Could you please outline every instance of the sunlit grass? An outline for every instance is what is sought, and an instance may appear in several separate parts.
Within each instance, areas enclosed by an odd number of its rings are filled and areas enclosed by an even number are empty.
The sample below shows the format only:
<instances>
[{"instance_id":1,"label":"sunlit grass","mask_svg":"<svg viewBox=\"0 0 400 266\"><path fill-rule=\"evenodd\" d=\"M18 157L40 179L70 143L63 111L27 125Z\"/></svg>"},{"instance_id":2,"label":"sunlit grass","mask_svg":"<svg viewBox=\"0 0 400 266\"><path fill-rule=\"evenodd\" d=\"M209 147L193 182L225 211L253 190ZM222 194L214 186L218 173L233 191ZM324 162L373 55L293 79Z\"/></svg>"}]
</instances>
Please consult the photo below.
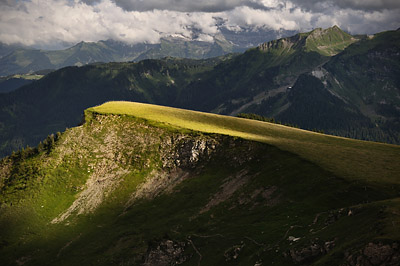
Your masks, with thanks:
<instances>
[{"instance_id":1,"label":"sunlit grass","mask_svg":"<svg viewBox=\"0 0 400 266\"><path fill-rule=\"evenodd\" d=\"M43 76L44 75L34 74L17 74L12 76L14 78L19 78L29 80L38 80L42 78Z\"/></svg>"},{"instance_id":2,"label":"sunlit grass","mask_svg":"<svg viewBox=\"0 0 400 266\"><path fill-rule=\"evenodd\" d=\"M108 102L102 105L88 109L88 111L104 114L108 113L133 116L158 123L162 123L174 127L210 133L224 134L267 143L296 154L317 164L330 171L345 178L354 180L361 179L371 182L400 183L400 146L349 139L321 134L271 123L213 114L147 104L120 101L122 102Z\"/></svg>"}]
</instances>

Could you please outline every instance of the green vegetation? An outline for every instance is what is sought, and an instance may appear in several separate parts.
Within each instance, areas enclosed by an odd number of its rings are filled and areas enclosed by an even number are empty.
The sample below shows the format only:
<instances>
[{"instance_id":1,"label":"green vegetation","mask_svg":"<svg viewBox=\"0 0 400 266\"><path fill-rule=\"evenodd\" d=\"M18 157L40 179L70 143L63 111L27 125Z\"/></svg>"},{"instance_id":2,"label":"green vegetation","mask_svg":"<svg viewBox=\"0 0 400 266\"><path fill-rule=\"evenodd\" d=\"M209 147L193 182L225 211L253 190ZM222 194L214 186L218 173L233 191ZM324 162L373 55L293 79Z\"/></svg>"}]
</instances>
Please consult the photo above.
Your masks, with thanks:
<instances>
[{"instance_id":1,"label":"green vegetation","mask_svg":"<svg viewBox=\"0 0 400 266\"><path fill-rule=\"evenodd\" d=\"M42 50L16 49L0 59L0 76L5 76L12 75L16 73L28 73L45 69L57 69L69 66L81 66L101 62L123 62L138 61L146 59L160 59L168 56L173 57L180 57L196 59L202 59L221 56L233 52L244 51L225 40L223 36L214 43L198 41L184 40L177 38L172 38L162 39L160 44L146 44L140 43L132 45L110 40L95 42L81 42L67 49L61 50Z\"/></svg>"},{"instance_id":2,"label":"green vegetation","mask_svg":"<svg viewBox=\"0 0 400 266\"><path fill-rule=\"evenodd\" d=\"M0 153L2 157L27 145L35 146L48 135L78 125L83 119L82 114L85 109L110 100L128 99L146 102L155 102L167 105L173 103L180 92L188 83L199 78L199 73L210 70L219 62L230 59L232 55L204 60L197 60L166 58L162 60L145 60L138 63L114 63L66 68L49 74L43 78L29 85L8 94L0 95Z\"/></svg>"},{"instance_id":3,"label":"green vegetation","mask_svg":"<svg viewBox=\"0 0 400 266\"><path fill-rule=\"evenodd\" d=\"M344 32L336 26L324 30L320 28L314 30L307 36L306 41L306 49L310 51L315 51L323 55L328 56L332 56L337 54L341 52L351 44L359 40L349 34Z\"/></svg>"},{"instance_id":4,"label":"green vegetation","mask_svg":"<svg viewBox=\"0 0 400 266\"><path fill-rule=\"evenodd\" d=\"M85 109L112 100L121 100L150 103L201 111L232 115L240 113L252 113L267 117L273 117L282 124L295 125L301 128L346 137L396 144L400 143L399 103L396 90L399 86L399 61L398 31L392 31L379 34L372 38L365 38L353 43L355 39L335 26L324 30L320 29L267 43L238 55L231 55L203 60L178 59L169 57L159 60L144 60L138 63L109 63L66 68L52 73L39 80L6 95L0 95L0 156L5 156L27 145L35 146L48 135L78 125L82 120L82 114ZM336 53L343 49L337 56L326 55Z\"/></svg>"},{"instance_id":5,"label":"green vegetation","mask_svg":"<svg viewBox=\"0 0 400 266\"><path fill-rule=\"evenodd\" d=\"M38 73L34 73L32 74L28 74L18 75L20 74L0 78L0 93L5 93L13 91L36 80L37 80L41 79L44 75Z\"/></svg>"},{"instance_id":6,"label":"green vegetation","mask_svg":"<svg viewBox=\"0 0 400 266\"><path fill-rule=\"evenodd\" d=\"M236 116L236 117L250 119L266 122L275 123L275 119L274 118L270 118L262 116L255 114L249 113L251 114L245 113L241 113L237 115Z\"/></svg>"},{"instance_id":7,"label":"green vegetation","mask_svg":"<svg viewBox=\"0 0 400 266\"><path fill-rule=\"evenodd\" d=\"M42 78L43 76L44 75L34 74L25 74L19 75L21 74L17 74L12 76L14 78L19 78L29 80L38 80Z\"/></svg>"},{"instance_id":8,"label":"green vegetation","mask_svg":"<svg viewBox=\"0 0 400 266\"><path fill-rule=\"evenodd\" d=\"M265 122L152 105L124 102L110 102L85 111L85 124L54 136L50 136L35 150L27 149L0 161L0 258L3 265L68 265L87 264L106 265L166 265L181 261L185 265L250 265L273 262L277 265L307 264L320 265L338 265L350 260L350 255L364 254L360 259L371 259L363 249L380 242L386 248L400 240L399 231L392 225L400 222L399 196L400 184L398 160L400 151L398 146L352 140L324 135ZM388 256L394 255L397 251L389 249ZM319 252L304 252L313 248Z\"/></svg>"},{"instance_id":9,"label":"green vegetation","mask_svg":"<svg viewBox=\"0 0 400 266\"><path fill-rule=\"evenodd\" d=\"M171 126L209 133L216 133L239 137L271 144L281 149L289 151L318 164L342 177L384 182L399 182L400 165L396 163L400 157L400 146L383 144L348 139L321 134L275 124L217 115L161 106L127 102L109 102L105 104L86 110L104 114L126 114L158 123L165 123Z\"/></svg>"}]
</instances>

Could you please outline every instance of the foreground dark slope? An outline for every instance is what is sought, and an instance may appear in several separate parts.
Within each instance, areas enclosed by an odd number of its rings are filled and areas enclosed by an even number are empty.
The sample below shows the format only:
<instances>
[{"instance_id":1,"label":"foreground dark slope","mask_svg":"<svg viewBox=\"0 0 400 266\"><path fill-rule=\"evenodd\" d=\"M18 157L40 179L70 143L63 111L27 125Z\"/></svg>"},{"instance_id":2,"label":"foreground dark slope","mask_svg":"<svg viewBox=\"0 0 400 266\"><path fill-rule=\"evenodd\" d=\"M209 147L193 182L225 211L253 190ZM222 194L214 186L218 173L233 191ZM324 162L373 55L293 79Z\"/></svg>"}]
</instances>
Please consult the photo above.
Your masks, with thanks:
<instances>
[{"instance_id":1,"label":"foreground dark slope","mask_svg":"<svg viewBox=\"0 0 400 266\"><path fill-rule=\"evenodd\" d=\"M3 265L143 265L170 265L178 262L185 265L271 265L311 264L316 265L342 265L371 264L398 265L400 257L399 250L399 175L387 175L387 169L398 166L388 163L380 169L385 181L378 177L368 180L359 175L358 168L354 168L355 179L333 173L290 152L286 152L270 145L228 136L201 133L153 120L145 120L131 115L114 115L110 112L101 114L92 109L86 112L86 123L82 126L69 129L54 140L50 137L39 151L26 150L2 161L0 169L1 208L0 217L0 257ZM176 118L173 113L191 117L190 121L201 121L202 114L181 110L165 109L164 113L171 116L172 121ZM399 149L390 145L365 143L371 153L383 149ZM283 127L279 130L301 135L300 130ZM142 113L153 113L155 107L145 106ZM228 124L234 118L219 117ZM312 142L314 134L304 135ZM352 140L342 140L352 147ZM360 162L369 165L375 162ZM256 125L261 122L249 121Z\"/></svg>"},{"instance_id":2,"label":"foreground dark slope","mask_svg":"<svg viewBox=\"0 0 400 266\"><path fill-rule=\"evenodd\" d=\"M53 73L42 80L7 95L0 95L0 151L3 156L27 144L35 145L49 134L76 125L80 122L82 113L85 108L99 104L109 100L125 100L146 102L232 115L242 112L256 113L307 129L323 130L328 133L362 139L394 143L399 143L398 113L395 104L383 104L384 99L396 101L399 87L398 80L399 65L389 58L398 53L398 32L393 31L380 34L371 40L367 39L359 42L353 37L336 27L323 30L321 29L266 43L241 55L218 58L201 61L172 59L156 60L148 60L137 63L108 64L87 66L80 68L66 68ZM376 44L373 51L384 59L385 79L383 83L367 82L363 77L368 64L375 64L376 58L370 56L371 42ZM336 80L340 84L347 84L340 74L326 82L323 77L326 69L342 65L346 66L347 79L361 80L360 86L347 85L338 89L329 85ZM373 89L377 95L383 95L374 100L374 106L382 107L379 116L368 115L370 111L359 100L366 97L347 97ZM352 51L357 51L357 58L364 60L362 64L345 64L339 60ZM372 77L380 76L379 67L370 68ZM382 83L390 84L390 92L386 88Z\"/></svg>"}]
</instances>

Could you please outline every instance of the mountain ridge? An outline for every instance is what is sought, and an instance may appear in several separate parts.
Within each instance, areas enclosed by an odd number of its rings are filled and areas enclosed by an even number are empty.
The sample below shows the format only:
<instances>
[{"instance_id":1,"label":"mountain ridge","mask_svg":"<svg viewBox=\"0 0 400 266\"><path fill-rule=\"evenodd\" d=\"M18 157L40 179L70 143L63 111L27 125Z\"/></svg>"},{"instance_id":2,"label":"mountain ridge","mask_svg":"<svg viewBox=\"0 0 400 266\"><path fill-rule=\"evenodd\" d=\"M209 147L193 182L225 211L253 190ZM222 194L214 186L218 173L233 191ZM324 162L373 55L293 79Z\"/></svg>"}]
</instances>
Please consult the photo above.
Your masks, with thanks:
<instances>
[{"instance_id":1,"label":"mountain ridge","mask_svg":"<svg viewBox=\"0 0 400 266\"><path fill-rule=\"evenodd\" d=\"M300 33L290 37L283 38L261 44L257 48L265 52L277 50L289 50L290 52L292 46L294 46L295 50L302 49L306 51L314 51L320 53L321 55L332 56L337 54L343 50L346 47L352 43L358 41L358 40L349 34L343 31L337 26L335 26L325 29L319 28L315 29L310 32L306 33ZM338 47L335 49L336 45Z\"/></svg>"},{"instance_id":2,"label":"mountain ridge","mask_svg":"<svg viewBox=\"0 0 400 266\"><path fill-rule=\"evenodd\" d=\"M5 265L15 265L23 261L25 265L86 264L95 261L99 265L121 264L144 265L166 265L177 262L189 265L244 265L269 262L279 265L295 265L302 263L317 265L329 263L333 265L376 260L380 263L397 264L399 251L397 246L400 236L391 223L398 222L399 173L395 158L386 152L400 153L398 146L343 139L262 122L151 105L132 103L111 102L85 111L85 124L48 138L36 149L27 149L0 161L0 226L5 229L0 231L0 257ZM277 148L275 141L281 139L283 145L294 136L304 142L302 147L328 154L339 146L356 153L342 153L359 166L346 168L354 175L328 171L320 163L311 162L295 153ZM229 134L201 133L193 127L193 122L201 126L202 130L219 126L222 130L235 129L243 134L252 132L251 128L275 145L248 140ZM372 179L363 175L363 166L381 172ZM348 158L334 156L335 162L349 162ZM378 257L373 254L383 248L386 252ZM378 154L386 154L387 158L381 158ZM378 160L367 160L369 155Z\"/></svg>"},{"instance_id":3,"label":"mountain ridge","mask_svg":"<svg viewBox=\"0 0 400 266\"><path fill-rule=\"evenodd\" d=\"M273 39L278 36L291 34L294 31L276 31L261 29L255 31L244 28L239 31L231 31L227 29L220 29L222 32L214 36L212 42L206 41L196 40L196 35L191 38L183 38L176 36L165 36L157 43L143 43L129 44L121 41L109 40L103 40L96 42L80 42L62 50L51 50L35 49L13 45L0 44L0 76L6 76L16 74L24 74L45 69L57 69L68 66L80 66L92 63L122 62L137 61L148 59L159 59L167 56L180 57L185 57L195 59L202 59L224 55L228 53L242 52L247 49L257 45L267 39Z\"/></svg>"},{"instance_id":4,"label":"mountain ridge","mask_svg":"<svg viewBox=\"0 0 400 266\"><path fill-rule=\"evenodd\" d=\"M9 94L0 96L0 130L1 148L5 155L28 144L35 145L49 134L80 123L83 110L110 100L126 100L153 103L195 110L235 115L240 112L255 113L307 129L323 130L327 133L349 137L393 143L399 143L400 137L397 121L399 116L396 112L396 90L400 85L396 74L400 68L397 62L393 61L399 48L396 44L396 31L383 32L384 38L377 37L371 39L367 37L349 45L343 52L334 56L326 56L314 51L307 51L301 46L288 56L281 57L279 48L276 54L262 51L256 48L250 49L244 53L206 60L197 60L165 58L161 60L146 60L136 63L110 63L66 68L52 73L42 79ZM366 112L376 105L381 121ZM339 74L326 80L324 74L327 67L334 69L332 74ZM370 80L362 66L374 66L368 75L377 77ZM372 43L377 43L373 54L367 54ZM345 63L347 57L364 63ZM365 95L357 96L357 90L369 92ZM359 53L358 57L344 55L355 52ZM346 80L362 77L350 83ZM379 69L379 64L385 66L384 71ZM390 91L385 89L385 84L390 85ZM382 60L377 64L376 55ZM336 84L350 84L341 87ZM379 103L383 100L390 104ZM354 94L358 97L347 97Z\"/></svg>"}]
</instances>

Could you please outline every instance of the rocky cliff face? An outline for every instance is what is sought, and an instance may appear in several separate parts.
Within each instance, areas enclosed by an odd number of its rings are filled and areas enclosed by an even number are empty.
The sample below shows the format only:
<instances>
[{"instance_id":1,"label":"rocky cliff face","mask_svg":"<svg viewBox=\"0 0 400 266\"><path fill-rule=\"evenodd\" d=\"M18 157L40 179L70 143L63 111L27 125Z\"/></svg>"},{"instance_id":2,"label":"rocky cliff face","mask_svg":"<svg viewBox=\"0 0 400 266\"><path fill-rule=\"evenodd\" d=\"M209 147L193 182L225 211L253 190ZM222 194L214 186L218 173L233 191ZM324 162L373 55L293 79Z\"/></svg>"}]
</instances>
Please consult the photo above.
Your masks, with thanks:
<instances>
[{"instance_id":1,"label":"rocky cliff face","mask_svg":"<svg viewBox=\"0 0 400 266\"><path fill-rule=\"evenodd\" d=\"M326 29L318 28L308 33L303 33L290 37L264 43L258 46L258 49L262 51L266 51L284 54L291 53L299 50L303 50L309 52L311 51L316 52L324 56L332 56L337 54L352 43L356 42L357 39L346 33L336 26Z\"/></svg>"},{"instance_id":2,"label":"rocky cliff face","mask_svg":"<svg viewBox=\"0 0 400 266\"><path fill-rule=\"evenodd\" d=\"M239 145L246 141L218 135L206 135L194 132L183 133L175 129L153 126L147 122L138 120L134 118L115 115L104 115L93 113L87 113L88 122L81 126L67 130L57 141L52 150L35 158L35 167L40 169L32 176L28 176L27 184L35 178L42 178L42 173L49 172L62 171L60 179L68 178L73 169L67 169L73 166L79 169L83 183L76 187L76 198L68 208L52 219L51 223L62 223L71 216L92 213L115 191L128 179L133 178L138 174L142 175L141 180L138 180L132 193L125 203L125 208L129 207L138 199L151 199L164 192L171 192L174 187L197 172L213 159L215 153L221 149L221 145L232 147ZM19 177L13 174L21 165L19 156L7 158L1 162L0 184L5 187L3 192L7 195L13 184ZM227 156L227 164L242 164L250 158L245 157L253 152L249 146L249 151L234 157Z\"/></svg>"},{"instance_id":3,"label":"rocky cliff face","mask_svg":"<svg viewBox=\"0 0 400 266\"><path fill-rule=\"evenodd\" d=\"M88 173L88 177L77 198L68 209L52 220L52 224L64 221L72 214L82 214L94 212L110 194L118 188L128 176L138 171L145 173L143 178L125 204L126 209L138 199L151 199L164 192L171 192L173 188L185 179L190 177L193 171L199 169L206 163L213 159L213 155L228 138L216 135L204 135L192 132L185 134L178 132L172 132L168 129L152 126L144 121L136 121L132 118L109 115L91 114L91 119L86 125L72 129L63 136L53 151L56 155L49 163L56 167L69 158L69 163L78 164Z\"/></svg>"}]
</instances>

